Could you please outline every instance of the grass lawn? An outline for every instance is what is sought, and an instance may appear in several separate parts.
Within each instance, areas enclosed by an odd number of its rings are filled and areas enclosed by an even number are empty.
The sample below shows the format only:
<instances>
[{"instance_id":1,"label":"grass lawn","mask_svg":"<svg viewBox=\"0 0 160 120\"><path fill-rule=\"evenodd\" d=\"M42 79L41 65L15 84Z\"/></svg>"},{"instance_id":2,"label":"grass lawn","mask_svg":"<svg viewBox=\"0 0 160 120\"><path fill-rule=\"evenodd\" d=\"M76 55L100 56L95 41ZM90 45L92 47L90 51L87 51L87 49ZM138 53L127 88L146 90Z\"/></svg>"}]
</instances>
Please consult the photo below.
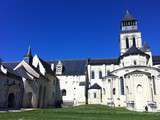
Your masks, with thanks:
<instances>
[{"instance_id":1,"label":"grass lawn","mask_svg":"<svg viewBox=\"0 0 160 120\"><path fill-rule=\"evenodd\" d=\"M88 105L86 106L82 106L70 108L49 109L41 109L29 111L13 113L8 113L10 112L4 113L0 113L0 120L160 120L160 113L145 113L131 112L125 109L119 108L117 108L115 109L100 105Z\"/></svg>"}]
</instances>

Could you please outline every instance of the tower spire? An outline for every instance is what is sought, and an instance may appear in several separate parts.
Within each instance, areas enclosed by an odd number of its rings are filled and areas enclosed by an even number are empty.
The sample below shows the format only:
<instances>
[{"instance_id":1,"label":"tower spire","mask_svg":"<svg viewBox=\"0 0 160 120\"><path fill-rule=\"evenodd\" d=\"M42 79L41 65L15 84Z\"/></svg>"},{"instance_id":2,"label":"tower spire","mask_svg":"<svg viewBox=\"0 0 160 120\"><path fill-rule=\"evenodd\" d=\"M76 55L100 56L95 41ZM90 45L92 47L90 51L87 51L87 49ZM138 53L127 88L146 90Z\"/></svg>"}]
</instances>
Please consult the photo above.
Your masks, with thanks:
<instances>
[{"instance_id":1,"label":"tower spire","mask_svg":"<svg viewBox=\"0 0 160 120\"><path fill-rule=\"evenodd\" d=\"M142 43L141 34L138 29L138 22L136 18L127 10L126 11L126 12L121 21L120 27L121 25L120 41L121 45L120 47L121 51L121 55L125 53L127 50L133 46L137 47L138 48L142 48Z\"/></svg>"},{"instance_id":2,"label":"tower spire","mask_svg":"<svg viewBox=\"0 0 160 120\"><path fill-rule=\"evenodd\" d=\"M32 64L32 58L33 58L30 45L29 45L28 49L25 55L24 54L24 59L27 63Z\"/></svg>"},{"instance_id":3,"label":"tower spire","mask_svg":"<svg viewBox=\"0 0 160 120\"><path fill-rule=\"evenodd\" d=\"M126 11L127 16L128 15L130 14L128 8Z\"/></svg>"},{"instance_id":4,"label":"tower spire","mask_svg":"<svg viewBox=\"0 0 160 120\"><path fill-rule=\"evenodd\" d=\"M32 55L30 44L27 51L27 53L23 56L26 57L31 57Z\"/></svg>"}]
</instances>

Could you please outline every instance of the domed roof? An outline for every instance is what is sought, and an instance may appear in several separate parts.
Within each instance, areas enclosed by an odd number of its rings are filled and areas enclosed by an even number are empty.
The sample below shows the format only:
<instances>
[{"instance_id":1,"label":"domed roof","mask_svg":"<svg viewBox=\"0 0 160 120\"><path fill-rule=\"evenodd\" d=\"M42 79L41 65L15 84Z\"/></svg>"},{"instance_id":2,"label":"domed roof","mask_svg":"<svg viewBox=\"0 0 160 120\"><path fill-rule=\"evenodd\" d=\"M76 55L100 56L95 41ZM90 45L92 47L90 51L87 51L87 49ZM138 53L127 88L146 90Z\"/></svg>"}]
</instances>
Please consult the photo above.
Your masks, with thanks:
<instances>
[{"instance_id":1,"label":"domed roof","mask_svg":"<svg viewBox=\"0 0 160 120\"><path fill-rule=\"evenodd\" d=\"M129 12L127 9L126 13L122 19L122 21L125 21L136 20Z\"/></svg>"},{"instance_id":2,"label":"domed roof","mask_svg":"<svg viewBox=\"0 0 160 120\"><path fill-rule=\"evenodd\" d=\"M135 55L139 55L146 56L148 59L150 56L139 49L137 47L133 46L127 50L122 56L119 57L122 58L126 56Z\"/></svg>"}]
</instances>

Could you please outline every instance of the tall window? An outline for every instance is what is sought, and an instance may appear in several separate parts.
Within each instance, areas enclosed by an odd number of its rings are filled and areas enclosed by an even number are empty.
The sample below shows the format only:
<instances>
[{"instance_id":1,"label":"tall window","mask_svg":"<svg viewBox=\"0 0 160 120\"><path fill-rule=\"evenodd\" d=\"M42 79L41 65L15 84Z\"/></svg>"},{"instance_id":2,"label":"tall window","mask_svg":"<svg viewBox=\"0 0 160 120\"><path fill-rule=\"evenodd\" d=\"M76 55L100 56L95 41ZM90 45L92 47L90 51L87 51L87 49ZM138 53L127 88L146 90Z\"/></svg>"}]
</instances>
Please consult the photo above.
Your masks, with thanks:
<instances>
[{"instance_id":1,"label":"tall window","mask_svg":"<svg viewBox=\"0 0 160 120\"><path fill-rule=\"evenodd\" d=\"M120 85L121 91L121 95L124 95L124 80L121 76L120 81Z\"/></svg>"},{"instance_id":2,"label":"tall window","mask_svg":"<svg viewBox=\"0 0 160 120\"><path fill-rule=\"evenodd\" d=\"M155 82L155 78L156 77L152 76L153 84L153 90L155 96L156 94L156 87Z\"/></svg>"},{"instance_id":3,"label":"tall window","mask_svg":"<svg viewBox=\"0 0 160 120\"><path fill-rule=\"evenodd\" d=\"M93 71L91 71L91 79L94 79L95 77L95 72Z\"/></svg>"},{"instance_id":4,"label":"tall window","mask_svg":"<svg viewBox=\"0 0 160 120\"><path fill-rule=\"evenodd\" d=\"M62 96L66 96L66 90L64 88L62 91Z\"/></svg>"},{"instance_id":5,"label":"tall window","mask_svg":"<svg viewBox=\"0 0 160 120\"><path fill-rule=\"evenodd\" d=\"M102 71L99 71L99 79L102 79Z\"/></svg>"},{"instance_id":6,"label":"tall window","mask_svg":"<svg viewBox=\"0 0 160 120\"><path fill-rule=\"evenodd\" d=\"M95 92L94 94L94 98L96 98L97 97Z\"/></svg>"},{"instance_id":7,"label":"tall window","mask_svg":"<svg viewBox=\"0 0 160 120\"><path fill-rule=\"evenodd\" d=\"M103 88L103 89L103 93L105 96L106 92L105 88Z\"/></svg>"},{"instance_id":8,"label":"tall window","mask_svg":"<svg viewBox=\"0 0 160 120\"><path fill-rule=\"evenodd\" d=\"M129 40L127 36L126 41L126 47L128 50L129 46Z\"/></svg>"},{"instance_id":9,"label":"tall window","mask_svg":"<svg viewBox=\"0 0 160 120\"><path fill-rule=\"evenodd\" d=\"M116 89L114 87L113 89L113 95L117 94L116 93Z\"/></svg>"},{"instance_id":10,"label":"tall window","mask_svg":"<svg viewBox=\"0 0 160 120\"><path fill-rule=\"evenodd\" d=\"M136 40L134 36L133 38L133 46L137 47L136 46Z\"/></svg>"}]
</instances>

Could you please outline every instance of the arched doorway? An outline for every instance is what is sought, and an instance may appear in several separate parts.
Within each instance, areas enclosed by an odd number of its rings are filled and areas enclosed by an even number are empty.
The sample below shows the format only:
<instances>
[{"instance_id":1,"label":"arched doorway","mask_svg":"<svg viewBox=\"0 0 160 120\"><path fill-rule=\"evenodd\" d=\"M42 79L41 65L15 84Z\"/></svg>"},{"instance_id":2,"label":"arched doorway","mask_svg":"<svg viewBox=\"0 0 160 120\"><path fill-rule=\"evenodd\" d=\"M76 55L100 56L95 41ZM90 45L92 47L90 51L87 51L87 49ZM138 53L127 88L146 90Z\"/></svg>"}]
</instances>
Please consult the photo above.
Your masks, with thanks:
<instances>
[{"instance_id":1,"label":"arched doorway","mask_svg":"<svg viewBox=\"0 0 160 120\"><path fill-rule=\"evenodd\" d=\"M40 85L39 89L38 102L38 108L42 107L42 85Z\"/></svg>"},{"instance_id":2,"label":"arched doorway","mask_svg":"<svg viewBox=\"0 0 160 120\"><path fill-rule=\"evenodd\" d=\"M46 87L44 87L43 94L43 107L46 107L46 101L45 103L46 99Z\"/></svg>"},{"instance_id":3,"label":"arched doorway","mask_svg":"<svg viewBox=\"0 0 160 120\"><path fill-rule=\"evenodd\" d=\"M14 108L15 106L15 98L14 93L10 93L8 96L8 108Z\"/></svg>"},{"instance_id":4,"label":"arched doorway","mask_svg":"<svg viewBox=\"0 0 160 120\"><path fill-rule=\"evenodd\" d=\"M30 93L27 93L28 105L27 107L31 108L32 106L32 95L33 97L32 92L28 92Z\"/></svg>"},{"instance_id":5,"label":"arched doorway","mask_svg":"<svg viewBox=\"0 0 160 120\"><path fill-rule=\"evenodd\" d=\"M143 94L143 86L139 84L138 83L136 90L136 102L135 106L136 104L136 109L141 111L142 110L144 109L144 105Z\"/></svg>"},{"instance_id":6,"label":"arched doorway","mask_svg":"<svg viewBox=\"0 0 160 120\"><path fill-rule=\"evenodd\" d=\"M62 94L61 92L62 96L66 96L66 90L64 89L62 89Z\"/></svg>"}]
</instances>

